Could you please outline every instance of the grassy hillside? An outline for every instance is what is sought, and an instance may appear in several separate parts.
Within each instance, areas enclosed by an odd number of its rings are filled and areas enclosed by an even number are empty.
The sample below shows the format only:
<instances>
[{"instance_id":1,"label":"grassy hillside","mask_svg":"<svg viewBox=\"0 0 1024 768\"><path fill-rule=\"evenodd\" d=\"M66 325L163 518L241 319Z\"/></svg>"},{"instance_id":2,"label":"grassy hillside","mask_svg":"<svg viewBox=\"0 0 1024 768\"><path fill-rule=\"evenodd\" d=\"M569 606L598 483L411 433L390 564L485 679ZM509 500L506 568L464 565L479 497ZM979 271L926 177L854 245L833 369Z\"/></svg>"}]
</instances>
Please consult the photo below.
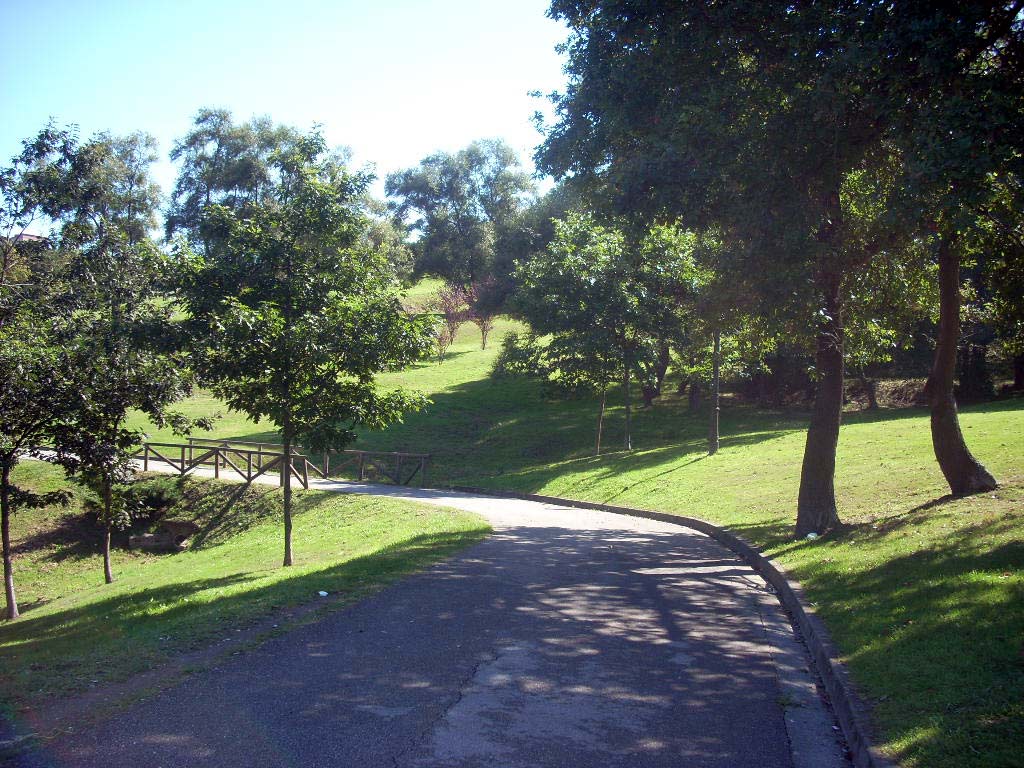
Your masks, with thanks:
<instances>
[{"instance_id":1,"label":"grassy hillside","mask_svg":"<svg viewBox=\"0 0 1024 768\"><path fill-rule=\"evenodd\" d=\"M319 590L349 600L483 537L488 527L478 516L404 501L314 492L297 492L294 526L295 566L280 568L283 546L279 490L265 486L244 486L208 480L159 477L146 482L161 489L172 504L164 516L178 520L193 520L200 528L187 552L159 554L115 550L114 558L115 584L104 585L98 531L81 515L81 491L70 508L23 511L14 516L13 534L17 585L23 616L15 622L0 622L0 701L17 706L39 703L106 681L124 679L187 650L198 649L267 615L277 615L287 608L320 603ZM16 469L17 483L45 491L65 483L59 470L44 463L26 462Z\"/></svg>"},{"instance_id":2,"label":"grassy hillside","mask_svg":"<svg viewBox=\"0 0 1024 768\"><path fill-rule=\"evenodd\" d=\"M1002 483L997 493L952 500L932 455L927 412L918 408L846 413L840 439L837 490L845 531L816 541L790 542L807 416L798 410L760 411L726 401L722 415L722 451L714 457L705 456L706 413L690 414L683 399L669 394L636 415L633 453L620 451L622 409L612 392L605 430L606 456L592 457L598 404L592 400L547 400L535 382L487 377L504 331L515 325L505 320L496 331L489 349L481 352L476 328L465 325L447 361L383 377L384 384L412 386L431 395L433 406L382 433L361 435L359 447L433 453L433 481L543 493L691 514L725 525L759 546L796 575L828 625L866 698L874 705L880 743L905 766L1017 766L1024 751L1024 467L1024 399L1013 399L963 408L962 425L970 446ZM217 426L217 435L267 439L266 428L227 419ZM210 402L196 401L197 411L209 412Z\"/></svg>"}]
</instances>

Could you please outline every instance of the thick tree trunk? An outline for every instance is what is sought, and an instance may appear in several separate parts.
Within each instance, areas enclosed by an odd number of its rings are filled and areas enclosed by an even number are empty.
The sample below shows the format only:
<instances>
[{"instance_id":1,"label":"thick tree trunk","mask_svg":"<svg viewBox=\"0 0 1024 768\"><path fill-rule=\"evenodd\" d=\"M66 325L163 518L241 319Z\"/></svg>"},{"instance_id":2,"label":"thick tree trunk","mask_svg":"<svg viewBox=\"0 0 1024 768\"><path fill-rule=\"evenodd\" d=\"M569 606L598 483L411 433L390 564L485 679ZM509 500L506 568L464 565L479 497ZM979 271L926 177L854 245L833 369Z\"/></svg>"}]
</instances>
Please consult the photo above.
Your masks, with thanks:
<instances>
[{"instance_id":1,"label":"thick tree trunk","mask_svg":"<svg viewBox=\"0 0 1024 768\"><path fill-rule=\"evenodd\" d=\"M862 369L858 377L868 399L868 403L867 410L872 411L878 410L877 391L877 385L875 381L867 376Z\"/></svg>"},{"instance_id":2,"label":"thick tree trunk","mask_svg":"<svg viewBox=\"0 0 1024 768\"><path fill-rule=\"evenodd\" d=\"M1013 357L1013 390L1024 390L1024 354L1019 354Z\"/></svg>"},{"instance_id":3,"label":"thick tree trunk","mask_svg":"<svg viewBox=\"0 0 1024 768\"><path fill-rule=\"evenodd\" d=\"M756 395L758 407L762 408L766 408L770 406L768 390L768 378L769 374L766 371L762 370L755 374L756 382Z\"/></svg>"},{"instance_id":4,"label":"thick tree trunk","mask_svg":"<svg viewBox=\"0 0 1024 768\"><path fill-rule=\"evenodd\" d=\"M719 428L720 406L720 374L721 340L720 331L716 328L713 335L713 369L711 393L711 407L708 440L708 455L714 455L719 450L720 444Z\"/></svg>"},{"instance_id":5,"label":"thick tree trunk","mask_svg":"<svg viewBox=\"0 0 1024 768\"><path fill-rule=\"evenodd\" d=\"M962 495L995 489L997 484L994 478L968 450L960 428L953 387L960 330L960 292L959 259L947 237L943 236L938 247L939 268L940 308L939 334L932 371L925 389L931 410L931 433L935 456L953 494Z\"/></svg>"},{"instance_id":6,"label":"thick tree trunk","mask_svg":"<svg viewBox=\"0 0 1024 768\"><path fill-rule=\"evenodd\" d=\"M698 409L700 404L702 389L700 382L695 380L690 383L690 389L688 397L688 407L690 412L696 412Z\"/></svg>"},{"instance_id":7,"label":"thick tree trunk","mask_svg":"<svg viewBox=\"0 0 1024 768\"><path fill-rule=\"evenodd\" d=\"M6 603L6 618L12 620L18 618L20 614L18 608L15 590L10 535L11 502L10 493L10 467L5 463L0 480L0 527L2 527L2 549Z\"/></svg>"},{"instance_id":8,"label":"thick tree trunk","mask_svg":"<svg viewBox=\"0 0 1024 768\"><path fill-rule=\"evenodd\" d=\"M283 440L283 463L281 471L283 472L283 500L284 522L284 551L283 566L289 566L293 565L292 542L292 496L291 487L292 437L289 431L286 431Z\"/></svg>"},{"instance_id":9,"label":"thick tree trunk","mask_svg":"<svg viewBox=\"0 0 1024 768\"><path fill-rule=\"evenodd\" d=\"M816 362L819 376L811 420L808 430L803 459L799 492L796 531L797 538L802 538L811 532L822 534L840 525L835 499L834 482L836 456L843 400L844 378L841 276L837 273L824 273L819 276L824 301L825 317L818 328Z\"/></svg>"},{"instance_id":10,"label":"thick tree trunk","mask_svg":"<svg viewBox=\"0 0 1024 768\"><path fill-rule=\"evenodd\" d=\"M603 420L605 412L607 390L607 386L602 388L598 422L597 425L596 448L596 456L600 456L601 450L601 442L603 427Z\"/></svg>"},{"instance_id":11,"label":"thick tree trunk","mask_svg":"<svg viewBox=\"0 0 1024 768\"><path fill-rule=\"evenodd\" d=\"M671 360L671 353L669 344L665 341L661 341L659 347L658 359L655 371L656 388L657 395L660 396Z\"/></svg>"},{"instance_id":12,"label":"thick tree trunk","mask_svg":"<svg viewBox=\"0 0 1024 768\"><path fill-rule=\"evenodd\" d=\"M112 571L111 554L111 527L112 505L112 484L109 480L105 480L103 489L104 521L103 558L105 583L109 584L113 583L114 579Z\"/></svg>"},{"instance_id":13,"label":"thick tree trunk","mask_svg":"<svg viewBox=\"0 0 1024 768\"><path fill-rule=\"evenodd\" d=\"M629 357L625 359L623 380L624 384L625 414L625 424L624 447L626 451L632 450L631 439L631 407L630 372Z\"/></svg>"}]
</instances>

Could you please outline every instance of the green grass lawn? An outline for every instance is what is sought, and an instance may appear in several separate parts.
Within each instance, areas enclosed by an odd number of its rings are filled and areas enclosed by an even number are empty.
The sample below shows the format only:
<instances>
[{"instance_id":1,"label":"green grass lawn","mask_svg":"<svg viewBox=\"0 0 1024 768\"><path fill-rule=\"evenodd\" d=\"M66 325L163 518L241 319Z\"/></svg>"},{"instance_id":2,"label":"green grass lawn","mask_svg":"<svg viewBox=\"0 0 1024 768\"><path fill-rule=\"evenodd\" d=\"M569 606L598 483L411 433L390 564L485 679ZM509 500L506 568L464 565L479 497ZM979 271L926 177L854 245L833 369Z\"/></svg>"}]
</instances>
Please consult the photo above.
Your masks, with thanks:
<instances>
[{"instance_id":1,"label":"green grass lawn","mask_svg":"<svg viewBox=\"0 0 1024 768\"><path fill-rule=\"evenodd\" d=\"M14 518L16 583L23 613L19 621L0 623L0 700L14 707L36 704L107 681L124 679L185 651L201 648L231 632L287 608L321 602L319 590L351 599L482 538L488 528L476 515L397 500L316 492L297 492L294 526L295 566L282 569L281 495L278 489L188 478L158 477L146 482L162 485L174 502L166 517L194 520L200 528L188 550L173 554L149 554L116 549L114 555L115 583L104 585L97 528L82 518L80 493L70 508L21 511ZM16 469L16 482L42 491L64 485L61 472L48 464L26 461Z\"/></svg>"},{"instance_id":2,"label":"green grass lawn","mask_svg":"<svg viewBox=\"0 0 1024 768\"><path fill-rule=\"evenodd\" d=\"M1024 432L1024 399L1010 399L963 408L962 427L972 449L1002 483L997 493L952 500L932 454L927 412L918 408L846 413L841 433L836 484L844 531L814 542L791 542L807 415L799 410L759 411L727 400L722 407L722 450L714 457L705 456L706 412L690 414L683 399L669 394L635 416L633 453L620 451L622 408L611 392L605 430L606 456L592 457L598 405L594 399L546 400L536 382L488 377L503 332L517 325L503 320L483 352L475 326L463 327L447 361L381 377L385 386L410 386L429 394L434 404L384 432L363 434L356 448L431 452L433 482L518 490L689 514L722 524L759 546L798 578L828 626L864 697L873 705L879 744L906 767L1019 766L1024 749ZM268 439L268 429L240 420L222 420L217 436ZM208 414L212 403L197 399L189 406Z\"/></svg>"}]
</instances>

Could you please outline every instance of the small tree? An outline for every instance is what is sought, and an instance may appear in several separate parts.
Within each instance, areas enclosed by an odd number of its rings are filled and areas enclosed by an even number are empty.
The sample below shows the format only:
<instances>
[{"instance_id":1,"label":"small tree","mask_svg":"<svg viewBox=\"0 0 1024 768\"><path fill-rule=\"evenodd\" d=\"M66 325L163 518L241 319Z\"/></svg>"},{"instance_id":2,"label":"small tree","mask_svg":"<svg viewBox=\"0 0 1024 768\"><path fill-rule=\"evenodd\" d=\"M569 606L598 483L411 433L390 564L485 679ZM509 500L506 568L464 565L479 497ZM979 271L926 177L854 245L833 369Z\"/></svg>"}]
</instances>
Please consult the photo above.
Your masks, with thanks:
<instances>
[{"instance_id":1,"label":"small tree","mask_svg":"<svg viewBox=\"0 0 1024 768\"><path fill-rule=\"evenodd\" d=\"M546 251L520 266L516 274L521 286L517 295L517 307L538 334L553 334L556 345L580 344L587 353L602 349L602 354L567 357L574 377L582 377L588 359L592 361L587 377L593 382L603 383L609 355L617 359L625 402L624 448L631 451L631 383L638 378L645 382L658 365L661 342L676 333L682 322L680 313L685 312L685 299L692 291L694 238L688 233L666 226L652 227L632 243L622 230L600 225L591 216L571 214L555 225L557 233Z\"/></svg>"},{"instance_id":2,"label":"small tree","mask_svg":"<svg viewBox=\"0 0 1024 768\"><path fill-rule=\"evenodd\" d=\"M141 134L117 139L101 134L77 148L64 192L69 206L60 224L68 271L75 281L74 316L67 347L75 359L74 374L76 388L66 416L53 430L57 459L69 475L94 491L99 498L100 522L104 529L103 557L105 582L112 583L111 530L123 526L125 487L133 477L133 453L139 442L140 431L126 427L130 412L140 409L159 425L171 422L179 429L187 428L189 420L171 415L167 407L187 394L191 385L184 360L164 353L162 342L168 335L171 311L158 287L165 272L165 258L150 239L159 194L148 173L154 159L152 139Z\"/></svg>"},{"instance_id":3,"label":"small tree","mask_svg":"<svg viewBox=\"0 0 1024 768\"><path fill-rule=\"evenodd\" d=\"M206 208L204 231L213 232L220 247L202 257L183 253L181 293L188 309L195 352L204 375L230 408L257 420L267 417L278 428L283 444L282 480L284 492L284 566L292 565L292 524L291 459L297 442L314 451L340 449L355 439L355 427L381 428L424 403L424 398L401 391L378 392L374 380L376 373L396 369L422 357L429 348L430 317L407 315L399 303L392 269L379 249L366 248L366 219L360 211L361 197L371 178L347 173L328 152L321 136L315 132L270 159L271 177L263 200L242 213L221 205Z\"/></svg>"},{"instance_id":4,"label":"small tree","mask_svg":"<svg viewBox=\"0 0 1024 768\"><path fill-rule=\"evenodd\" d=\"M474 282L466 292L468 308L467 314L470 321L478 327L481 335L481 349L486 350L488 337L494 326L494 321L499 312L499 304L501 299L496 282L493 278L489 278Z\"/></svg>"},{"instance_id":5,"label":"small tree","mask_svg":"<svg viewBox=\"0 0 1024 768\"><path fill-rule=\"evenodd\" d=\"M451 282L445 282L429 302L428 308L438 314L440 321L434 329L434 343L437 359L439 363L443 362L448 350L455 341L459 328L472 316L468 305L469 297L466 291L458 284Z\"/></svg>"},{"instance_id":6,"label":"small tree","mask_svg":"<svg viewBox=\"0 0 1024 768\"><path fill-rule=\"evenodd\" d=\"M39 507L63 499L52 494L37 495L16 487L10 474L23 456L43 457L38 448L49 438L54 422L66 414L72 389L68 374L75 369L59 344L39 327L40 318L23 313L19 319L26 326L16 335L8 330L0 330L0 521L2 536L6 613L8 619L18 618L19 613L16 596L10 534L11 517L17 509Z\"/></svg>"}]
</instances>

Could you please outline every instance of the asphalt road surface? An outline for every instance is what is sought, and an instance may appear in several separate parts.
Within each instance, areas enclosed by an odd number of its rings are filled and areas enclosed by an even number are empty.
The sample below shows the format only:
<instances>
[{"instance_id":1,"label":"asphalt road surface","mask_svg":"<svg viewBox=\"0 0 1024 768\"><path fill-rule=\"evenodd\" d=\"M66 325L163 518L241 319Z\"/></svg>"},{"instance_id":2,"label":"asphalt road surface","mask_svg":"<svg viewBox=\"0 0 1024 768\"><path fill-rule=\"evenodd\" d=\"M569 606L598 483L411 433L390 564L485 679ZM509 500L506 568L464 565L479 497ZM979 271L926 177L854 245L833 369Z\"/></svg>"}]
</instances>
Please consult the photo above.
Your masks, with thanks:
<instances>
[{"instance_id":1,"label":"asphalt road surface","mask_svg":"<svg viewBox=\"0 0 1024 768\"><path fill-rule=\"evenodd\" d=\"M750 568L708 537L670 524L535 503L402 488L361 488L476 511L491 519L495 534L443 563L393 585L374 596L203 671L89 729L63 737L20 761L23 766L170 767L386 766L519 767L827 768L847 765L830 716L817 695L805 656L776 600ZM334 490L360 490L360 486L318 483Z\"/></svg>"}]
</instances>

